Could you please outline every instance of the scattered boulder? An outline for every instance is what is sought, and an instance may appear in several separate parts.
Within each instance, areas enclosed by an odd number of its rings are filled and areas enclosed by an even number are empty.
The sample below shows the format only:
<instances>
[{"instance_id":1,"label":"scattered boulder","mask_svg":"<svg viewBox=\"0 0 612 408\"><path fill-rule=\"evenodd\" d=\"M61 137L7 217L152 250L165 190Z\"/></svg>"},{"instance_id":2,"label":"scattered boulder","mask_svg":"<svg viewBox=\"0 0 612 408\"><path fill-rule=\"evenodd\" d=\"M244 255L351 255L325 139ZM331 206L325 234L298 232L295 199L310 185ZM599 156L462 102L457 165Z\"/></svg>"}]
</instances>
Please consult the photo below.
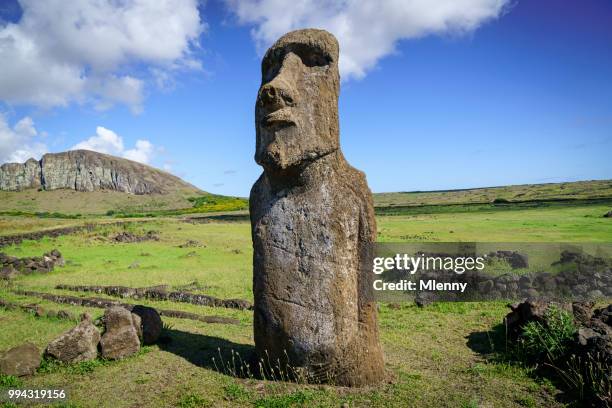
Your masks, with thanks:
<instances>
[{"instance_id":1,"label":"scattered boulder","mask_svg":"<svg viewBox=\"0 0 612 408\"><path fill-rule=\"evenodd\" d=\"M0 355L0 373L6 375L19 376L32 375L35 373L41 362L41 355L39 349L31 343L25 343L25 344L12 348Z\"/></svg>"},{"instance_id":2,"label":"scattered boulder","mask_svg":"<svg viewBox=\"0 0 612 408\"><path fill-rule=\"evenodd\" d=\"M610 212L609 210L606 214L605 213L603 217L606 218L612 218L612 210Z\"/></svg>"},{"instance_id":3,"label":"scattered boulder","mask_svg":"<svg viewBox=\"0 0 612 408\"><path fill-rule=\"evenodd\" d=\"M592 301L588 302L572 302L572 311L574 318L575 322L579 324L585 324L591 320L593 314L593 310L595 302Z\"/></svg>"},{"instance_id":4,"label":"scattered boulder","mask_svg":"<svg viewBox=\"0 0 612 408\"><path fill-rule=\"evenodd\" d=\"M75 320L75 319L74 315L70 312L65 310L59 310L57 313L57 317L61 319L70 320Z\"/></svg>"},{"instance_id":5,"label":"scattered boulder","mask_svg":"<svg viewBox=\"0 0 612 408\"><path fill-rule=\"evenodd\" d=\"M0 279L6 280L10 280L15 278L18 274L18 271L11 265L6 265L8 266L3 266L0 270Z\"/></svg>"},{"instance_id":6,"label":"scattered boulder","mask_svg":"<svg viewBox=\"0 0 612 408\"><path fill-rule=\"evenodd\" d=\"M101 338L100 333L95 325L92 323L91 316L87 316L75 327L66 332L49 344L45 351L45 355L52 357L64 363L74 363L93 360L97 357L97 346Z\"/></svg>"},{"instance_id":7,"label":"scattered boulder","mask_svg":"<svg viewBox=\"0 0 612 408\"><path fill-rule=\"evenodd\" d=\"M132 310L132 314L138 316L140 320L140 324L137 326L137 330L144 345L154 344L160 337L163 327L163 323L158 312L153 308L141 305L136 305Z\"/></svg>"},{"instance_id":8,"label":"scattered boulder","mask_svg":"<svg viewBox=\"0 0 612 408\"><path fill-rule=\"evenodd\" d=\"M155 231L148 231L143 235L137 235L130 232L125 232L125 231L113 236L112 240L119 243L134 243L152 240L159 241L159 237Z\"/></svg>"},{"instance_id":9,"label":"scattered boulder","mask_svg":"<svg viewBox=\"0 0 612 408\"><path fill-rule=\"evenodd\" d=\"M553 305L562 309L568 309L570 305L551 302L546 300L530 298L521 303L508 305L512 311L503 319L508 333L511 338L515 338L520 334L523 327L529 322L534 321L542 323L546 323L546 314Z\"/></svg>"},{"instance_id":10,"label":"scattered boulder","mask_svg":"<svg viewBox=\"0 0 612 408\"><path fill-rule=\"evenodd\" d=\"M580 402L591 407L609 407L611 402L610 385L610 368L612 364L612 303L606 307L594 310L594 302L583 302L573 302L571 309L576 327L574 337L564 340L562 352L558 354L546 354L545 360L538 356L535 361L543 361L556 367L570 370L573 376L580 376L585 380L580 389ZM550 326L550 322L545 314L555 303L540 299L526 301L518 305L511 306L513 311L504 319L511 335L510 340L516 341L521 333L522 326L529 321L537 321L555 331L555 326Z\"/></svg>"},{"instance_id":11,"label":"scattered boulder","mask_svg":"<svg viewBox=\"0 0 612 408\"><path fill-rule=\"evenodd\" d=\"M525 255L515 251L508 251L500 250L498 251L489 253L488 255L489 259L494 258L505 260L510 266L513 269L528 268L528 257Z\"/></svg>"},{"instance_id":12,"label":"scattered boulder","mask_svg":"<svg viewBox=\"0 0 612 408\"><path fill-rule=\"evenodd\" d=\"M104 318L105 332L100 341L102 356L109 359L120 359L134 354L138 352L140 348L140 340L130 311L120 306L114 306L105 310Z\"/></svg>"},{"instance_id":13,"label":"scattered boulder","mask_svg":"<svg viewBox=\"0 0 612 408\"><path fill-rule=\"evenodd\" d=\"M190 239L185 242L185 243L178 245L179 248L188 248L205 247L205 245L201 244L199 241Z\"/></svg>"}]
</instances>

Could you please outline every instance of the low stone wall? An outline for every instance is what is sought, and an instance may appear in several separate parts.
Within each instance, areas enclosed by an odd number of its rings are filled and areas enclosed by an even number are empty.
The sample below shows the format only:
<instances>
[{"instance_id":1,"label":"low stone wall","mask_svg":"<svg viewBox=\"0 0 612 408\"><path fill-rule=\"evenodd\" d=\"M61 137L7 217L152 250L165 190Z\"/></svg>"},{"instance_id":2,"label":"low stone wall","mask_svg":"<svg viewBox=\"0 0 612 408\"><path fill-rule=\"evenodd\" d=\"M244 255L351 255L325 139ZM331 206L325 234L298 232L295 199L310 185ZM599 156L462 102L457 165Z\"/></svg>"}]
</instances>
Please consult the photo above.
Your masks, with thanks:
<instances>
[{"instance_id":1,"label":"low stone wall","mask_svg":"<svg viewBox=\"0 0 612 408\"><path fill-rule=\"evenodd\" d=\"M398 282L402 280L421 281L433 280L446 283L467 283L466 290L462 293L448 291L438 291L418 290L412 293L416 298L417 303L422 305L435 301L450 301L491 300L502 299L513 300L540 297L579 300L594 300L612 298L612 266L608 260L582 253L576 253L569 251L563 251L559 261L553 264L562 266L561 270L555 274L547 272L520 274L509 273L498 276L493 276L477 271L467 271L461 275L450 271L429 271L412 275L394 270L383 273L382 277L385 282ZM379 295L378 300L384 301L384 293Z\"/></svg>"},{"instance_id":2,"label":"low stone wall","mask_svg":"<svg viewBox=\"0 0 612 408\"><path fill-rule=\"evenodd\" d=\"M77 306L100 308L107 308L115 306L121 306L131 311L135 306L134 304L124 303L107 299L99 298L85 298L32 291L15 291L15 293L21 295L41 298L52 302ZM205 316L193 313L174 310L160 309L156 309L161 316L171 317L199 321L206 323L235 324L240 324L240 321L236 319L222 316Z\"/></svg>"},{"instance_id":3,"label":"low stone wall","mask_svg":"<svg viewBox=\"0 0 612 408\"><path fill-rule=\"evenodd\" d=\"M66 227L26 233L0 236L0 247L2 247L19 244L25 240L39 240L45 237L57 238L57 237L74 233L84 230L92 230L95 226L92 224L88 224L81 226Z\"/></svg>"},{"instance_id":4,"label":"low stone wall","mask_svg":"<svg viewBox=\"0 0 612 408\"><path fill-rule=\"evenodd\" d=\"M221 307L245 310L252 310L253 306L251 302L243 299L220 299L212 296L179 291L169 291L166 285L144 288L135 288L120 286L103 286L71 285L59 284L54 288L62 290L67 290L81 292L90 292L104 294L124 298L161 300L199 305L213 307Z\"/></svg>"},{"instance_id":5,"label":"low stone wall","mask_svg":"<svg viewBox=\"0 0 612 408\"><path fill-rule=\"evenodd\" d=\"M64 260L60 252L56 248L40 257L28 257L20 258L7 255L4 253L0 253L0 279L10 279L20 274L45 273L51 272L55 266L64 266Z\"/></svg>"}]
</instances>

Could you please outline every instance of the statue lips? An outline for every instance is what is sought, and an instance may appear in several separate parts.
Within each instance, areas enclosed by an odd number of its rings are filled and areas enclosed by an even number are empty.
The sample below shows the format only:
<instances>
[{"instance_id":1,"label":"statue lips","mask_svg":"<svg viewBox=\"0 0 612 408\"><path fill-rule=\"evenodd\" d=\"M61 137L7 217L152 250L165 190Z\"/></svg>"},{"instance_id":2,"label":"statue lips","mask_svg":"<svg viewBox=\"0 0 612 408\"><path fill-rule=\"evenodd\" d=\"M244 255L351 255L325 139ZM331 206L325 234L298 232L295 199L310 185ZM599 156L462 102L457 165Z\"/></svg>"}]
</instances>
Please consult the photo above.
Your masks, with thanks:
<instances>
[{"instance_id":1,"label":"statue lips","mask_svg":"<svg viewBox=\"0 0 612 408\"><path fill-rule=\"evenodd\" d=\"M290 109L291 108L285 107L268 114L263 118L262 123L263 128L269 128L273 126L278 126L282 127L291 126L295 126L296 124L292 117Z\"/></svg>"}]
</instances>

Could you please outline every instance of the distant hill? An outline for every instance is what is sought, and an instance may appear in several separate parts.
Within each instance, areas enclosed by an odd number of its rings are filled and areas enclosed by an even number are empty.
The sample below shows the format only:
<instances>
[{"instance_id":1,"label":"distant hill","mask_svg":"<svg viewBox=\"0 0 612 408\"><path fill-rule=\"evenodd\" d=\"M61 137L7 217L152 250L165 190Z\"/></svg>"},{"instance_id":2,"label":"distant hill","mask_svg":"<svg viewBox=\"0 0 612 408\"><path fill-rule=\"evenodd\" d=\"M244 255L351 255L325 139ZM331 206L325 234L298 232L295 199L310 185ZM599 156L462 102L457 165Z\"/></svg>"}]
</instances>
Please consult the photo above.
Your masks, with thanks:
<instances>
[{"instance_id":1,"label":"distant hill","mask_svg":"<svg viewBox=\"0 0 612 408\"><path fill-rule=\"evenodd\" d=\"M23 163L8 163L0 166L0 212L9 212L20 211L29 213L100 214L110 211L131 212L142 212L180 209L193 207L193 198L211 195L177 177L161 170L134 161L86 150L76 150L61 153L45 154L40 161L31 159Z\"/></svg>"},{"instance_id":2,"label":"distant hill","mask_svg":"<svg viewBox=\"0 0 612 408\"><path fill-rule=\"evenodd\" d=\"M498 203L517 203L541 201L589 200L596 199L612 199L612 180L593 180L591 181L518 185L437 191L423 191L380 193L374 194L374 203L376 207L415 206L440 205Z\"/></svg>"},{"instance_id":3,"label":"distant hill","mask_svg":"<svg viewBox=\"0 0 612 408\"><path fill-rule=\"evenodd\" d=\"M48 191L62 189L71 189L77 191L90 192L102 190L107 190L140 195L145 194L164 194L173 193L180 190L191 190L195 193L201 191L177 177L168 173L144 164L113 156L86 150L75 150L59 153L45 154L40 161L30 159L24 163L7 163L0 166L0 190L9 191L21 191L32 188Z\"/></svg>"}]
</instances>

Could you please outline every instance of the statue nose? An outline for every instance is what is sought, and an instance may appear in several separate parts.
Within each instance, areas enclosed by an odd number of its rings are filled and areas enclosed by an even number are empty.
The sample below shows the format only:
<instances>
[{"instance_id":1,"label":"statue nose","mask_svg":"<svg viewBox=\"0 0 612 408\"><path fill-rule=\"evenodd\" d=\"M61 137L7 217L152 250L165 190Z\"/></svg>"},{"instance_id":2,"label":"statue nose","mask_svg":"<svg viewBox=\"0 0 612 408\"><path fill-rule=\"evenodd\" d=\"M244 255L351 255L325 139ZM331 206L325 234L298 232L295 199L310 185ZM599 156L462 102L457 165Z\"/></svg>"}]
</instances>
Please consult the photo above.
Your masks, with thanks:
<instances>
[{"instance_id":1,"label":"statue nose","mask_svg":"<svg viewBox=\"0 0 612 408\"><path fill-rule=\"evenodd\" d=\"M288 106L294 106L295 102L292 93L288 87L283 86L280 82L273 81L263 86L260 93L260 99L264 106L276 109L279 109Z\"/></svg>"}]
</instances>

